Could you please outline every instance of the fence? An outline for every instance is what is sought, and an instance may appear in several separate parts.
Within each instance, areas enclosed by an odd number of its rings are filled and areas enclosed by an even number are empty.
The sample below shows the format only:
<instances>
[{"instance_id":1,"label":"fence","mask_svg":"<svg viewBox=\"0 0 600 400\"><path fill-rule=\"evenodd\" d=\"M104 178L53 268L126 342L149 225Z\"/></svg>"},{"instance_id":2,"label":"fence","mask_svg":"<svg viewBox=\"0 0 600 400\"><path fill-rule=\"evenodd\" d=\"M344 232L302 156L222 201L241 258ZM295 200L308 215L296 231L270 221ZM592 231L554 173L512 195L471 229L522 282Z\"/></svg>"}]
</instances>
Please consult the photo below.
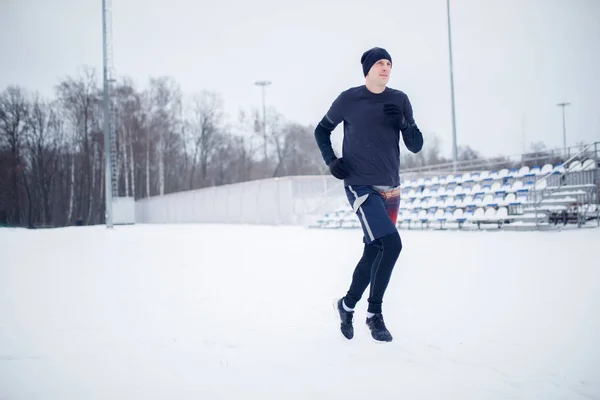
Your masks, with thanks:
<instances>
[{"instance_id":1,"label":"fence","mask_svg":"<svg viewBox=\"0 0 600 400\"><path fill-rule=\"evenodd\" d=\"M322 215L322 213L344 203L346 198L343 189L342 182L329 175L321 176L295 176L266 179L187 191L146 198L136 201L135 216L136 223L186 223L191 222L278 225L305 225Z\"/></svg>"}]
</instances>

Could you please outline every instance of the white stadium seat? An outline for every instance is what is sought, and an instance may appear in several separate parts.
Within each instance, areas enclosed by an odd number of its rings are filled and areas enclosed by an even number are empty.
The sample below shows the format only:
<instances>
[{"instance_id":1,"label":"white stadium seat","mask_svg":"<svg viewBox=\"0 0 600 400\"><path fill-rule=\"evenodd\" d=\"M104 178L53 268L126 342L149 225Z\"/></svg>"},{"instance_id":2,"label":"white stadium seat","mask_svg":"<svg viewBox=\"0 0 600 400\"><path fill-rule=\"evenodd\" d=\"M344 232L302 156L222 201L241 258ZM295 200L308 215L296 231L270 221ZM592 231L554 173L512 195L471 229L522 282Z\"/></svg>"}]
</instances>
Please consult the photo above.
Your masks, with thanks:
<instances>
[{"instance_id":1,"label":"white stadium seat","mask_svg":"<svg viewBox=\"0 0 600 400\"><path fill-rule=\"evenodd\" d=\"M536 176L534 175L539 175L541 168L539 166L535 166L530 169L529 175Z\"/></svg>"},{"instance_id":2,"label":"white stadium seat","mask_svg":"<svg viewBox=\"0 0 600 400\"><path fill-rule=\"evenodd\" d=\"M494 203L501 205L504 201L505 196L506 196L505 192L501 191L498 191L494 196Z\"/></svg>"},{"instance_id":3,"label":"white stadium seat","mask_svg":"<svg viewBox=\"0 0 600 400\"><path fill-rule=\"evenodd\" d=\"M504 201L502 205L506 206L516 202L516 194L514 193L507 193L504 199Z\"/></svg>"},{"instance_id":4,"label":"white stadium seat","mask_svg":"<svg viewBox=\"0 0 600 400\"><path fill-rule=\"evenodd\" d=\"M516 176L518 177L522 177L528 174L530 170L528 166L524 166L520 168Z\"/></svg>"},{"instance_id":5,"label":"white stadium seat","mask_svg":"<svg viewBox=\"0 0 600 400\"><path fill-rule=\"evenodd\" d=\"M497 203L496 203L493 195L491 194L486 194L482 202L482 205L487 206L493 206L493 205L497 206Z\"/></svg>"},{"instance_id":6,"label":"white stadium seat","mask_svg":"<svg viewBox=\"0 0 600 400\"><path fill-rule=\"evenodd\" d=\"M570 172L574 172L579 171L581 170L582 166L581 162L579 160L575 160L570 163L567 170Z\"/></svg>"},{"instance_id":7,"label":"white stadium seat","mask_svg":"<svg viewBox=\"0 0 600 400\"><path fill-rule=\"evenodd\" d=\"M478 181L482 181L489 177L490 175L490 171L481 171L479 175L479 177Z\"/></svg>"},{"instance_id":8,"label":"white stadium seat","mask_svg":"<svg viewBox=\"0 0 600 400\"><path fill-rule=\"evenodd\" d=\"M475 205L475 204L473 196L472 196L468 195L470 196L465 196L463 201L462 204L463 206L467 207Z\"/></svg>"},{"instance_id":9,"label":"white stadium seat","mask_svg":"<svg viewBox=\"0 0 600 400\"><path fill-rule=\"evenodd\" d=\"M509 170L506 168L502 169L501 169L498 174L498 177L501 178L507 177L509 174Z\"/></svg>"},{"instance_id":10,"label":"white stadium seat","mask_svg":"<svg viewBox=\"0 0 600 400\"><path fill-rule=\"evenodd\" d=\"M473 220L478 220L482 219L485 213L485 209L482 207L477 207L474 212L470 219Z\"/></svg>"},{"instance_id":11,"label":"white stadium seat","mask_svg":"<svg viewBox=\"0 0 600 400\"><path fill-rule=\"evenodd\" d=\"M539 191L545 189L548 185L547 180L545 179L539 179L534 186L534 189Z\"/></svg>"},{"instance_id":12,"label":"white stadium seat","mask_svg":"<svg viewBox=\"0 0 600 400\"><path fill-rule=\"evenodd\" d=\"M594 159L588 159L584 161L582 165L582 169L583 171L587 171L592 170L596 168L596 163Z\"/></svg>"},{"instance_id":13,"label":"white stadium seat","mask_svg":"<svg viewBox=\"0 0 600 400\"><path fill-rule=\"evenodd\" d=\"M510 189L510 192L516 192L521 189L522 189L524 185L523 182L519 180L520 181L515 181Z\"/></svg>"},{"instance_id":14,"label":"white stadium seat","mask_svg":"<svg viewBox=\"0 0 600 400\"><path fill-rule=\"evenodd\" d=\"M543 166L538 174L538 176L544 176L552 172L553 168L552 164L548 163Z\"/></svg>"}]
</instances>

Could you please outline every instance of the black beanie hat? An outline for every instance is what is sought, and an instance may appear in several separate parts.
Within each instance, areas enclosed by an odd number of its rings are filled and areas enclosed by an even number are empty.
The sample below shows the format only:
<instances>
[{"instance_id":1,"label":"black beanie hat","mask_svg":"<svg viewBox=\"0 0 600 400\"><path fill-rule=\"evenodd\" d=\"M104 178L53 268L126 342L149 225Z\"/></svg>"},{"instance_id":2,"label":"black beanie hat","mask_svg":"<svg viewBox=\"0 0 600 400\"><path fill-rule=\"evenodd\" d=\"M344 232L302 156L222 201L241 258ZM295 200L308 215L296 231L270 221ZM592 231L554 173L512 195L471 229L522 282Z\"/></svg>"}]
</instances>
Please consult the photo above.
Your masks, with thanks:
<instances>
[{"instance_id":1,"label":"black beanie hat","mask_svg":"<svg viewBox=\"0 0 600 400\"><path fill-rule=\"evenodd\" d=\"M364 76L366 76L371 68L378 60L382 59L386 59L392 62L391 56L384 48L374 47L364 52L361 58L361 62L363 70Z\"/></svg>"}]
</instances>

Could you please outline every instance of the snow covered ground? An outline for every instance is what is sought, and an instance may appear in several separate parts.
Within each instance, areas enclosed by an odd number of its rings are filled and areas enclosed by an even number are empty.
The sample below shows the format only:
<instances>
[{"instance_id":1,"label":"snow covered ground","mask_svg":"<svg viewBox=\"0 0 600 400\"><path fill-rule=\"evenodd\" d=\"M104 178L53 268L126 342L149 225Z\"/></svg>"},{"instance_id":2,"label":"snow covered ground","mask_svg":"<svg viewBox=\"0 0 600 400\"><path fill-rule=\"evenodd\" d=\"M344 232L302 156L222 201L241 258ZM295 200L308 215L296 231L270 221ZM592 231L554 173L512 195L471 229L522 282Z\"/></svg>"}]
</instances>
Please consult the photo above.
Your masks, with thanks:
<instances>
[{"instance_id":1,"label":"snow covered ground","mask_svg":"<svg viewBox=\"0 0 600 400\"><path fill-rule=\"evenodd\" d=\"M600 228L554 232L442 232L402 231L404 250L394 272L384 303L384 315L395 340L387 345L372 342L364 325L365 301L358 304L355 339L347 342L338 332L338 321L331 302L345 293L354 266L362 250L359 230L329 231L299 228L220 225L137 225L108 230L103 227L76 227L52 230L0 230L0 400L187 399L600 399L600 264L598 256Z\"/></svg>"}]
</instances>

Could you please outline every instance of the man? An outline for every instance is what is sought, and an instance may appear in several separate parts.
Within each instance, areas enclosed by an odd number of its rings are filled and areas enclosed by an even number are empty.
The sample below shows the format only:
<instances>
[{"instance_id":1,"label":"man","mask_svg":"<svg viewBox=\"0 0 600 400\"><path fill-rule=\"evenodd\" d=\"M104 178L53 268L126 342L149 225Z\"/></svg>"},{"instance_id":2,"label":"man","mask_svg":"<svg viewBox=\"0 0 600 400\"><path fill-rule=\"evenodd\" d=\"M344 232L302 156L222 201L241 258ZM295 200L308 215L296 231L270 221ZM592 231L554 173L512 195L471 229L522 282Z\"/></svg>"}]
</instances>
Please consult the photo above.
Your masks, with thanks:
<instances>
[{"instance_id":1,"label":"man","mask_svg":"<svg viewBox=\"0 0 600 400\"><path fill-rule=\"evenodd\" d=\"M387 87L392 67L392 58L385 49L375 47L365 52L360 59L366 84L345 90L336 98L325 115L315 129L315 137L319 150L332 175L344 182L346 195L362 226L364 247L362 256L353 273L350 286L345 296L338 300L336 306L341 319L340 331L348 340L354 337L353 318L354 308L370 284L366 323L376 341L389 341L393 339L384 322L382 314L382 302L392 271L402 249L402 244L396 224L400 200L399 151L400 131L404 142L409 151L416 153L422 149L423 137L413 118L412 106L406 94L401 91ZM338 158L333 151L330 138L332 130L344 120L343 157Z\"/></svg>"}]
</instances>

